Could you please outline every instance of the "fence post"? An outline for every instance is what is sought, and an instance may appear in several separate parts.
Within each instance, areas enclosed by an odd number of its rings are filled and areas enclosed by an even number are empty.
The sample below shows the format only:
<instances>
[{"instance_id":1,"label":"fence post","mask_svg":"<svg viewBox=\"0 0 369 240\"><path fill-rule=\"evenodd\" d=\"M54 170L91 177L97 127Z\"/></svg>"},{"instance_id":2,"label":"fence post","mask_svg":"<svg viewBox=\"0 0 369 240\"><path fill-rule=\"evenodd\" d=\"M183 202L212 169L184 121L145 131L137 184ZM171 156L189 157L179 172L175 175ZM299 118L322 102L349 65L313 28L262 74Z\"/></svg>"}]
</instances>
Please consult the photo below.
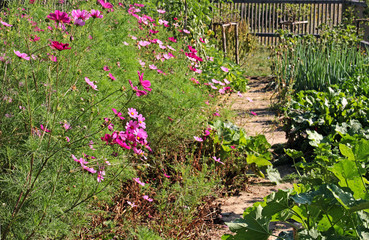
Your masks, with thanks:
<instances>
[{"instance_id":1,"label":"fence post","mask_svg":"<svg viewBox=\"0 0 369 240\"><path fill-rule=\"evenodd\" d=\"M226 57L227 50L226 41L226 36L225 27L224 25L220 25L222 26L222 33L223 45L224 57Z\"/></svg>"},{"instance_id":2,"label":"fence post","mask_svg":"<svg viewBox=\"0 0 369 240\"><path fill-rule=\"evenodd\" d=\"M239 23L237 22L235 26L235 51L236 63L239 64Z\"/></svg>"}]
</instances>

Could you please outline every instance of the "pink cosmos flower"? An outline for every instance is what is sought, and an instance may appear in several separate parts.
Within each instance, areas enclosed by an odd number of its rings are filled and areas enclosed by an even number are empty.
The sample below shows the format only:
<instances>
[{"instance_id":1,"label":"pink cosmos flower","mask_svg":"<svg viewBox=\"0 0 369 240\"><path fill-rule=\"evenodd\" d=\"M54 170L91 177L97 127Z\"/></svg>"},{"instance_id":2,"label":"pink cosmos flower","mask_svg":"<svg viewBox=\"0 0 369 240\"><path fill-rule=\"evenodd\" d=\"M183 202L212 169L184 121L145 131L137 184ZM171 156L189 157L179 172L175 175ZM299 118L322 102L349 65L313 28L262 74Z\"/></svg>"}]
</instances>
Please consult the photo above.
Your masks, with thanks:
<instances>
[{"instance_id":1,"label":"pink cosmos flower","mask_svg":"<svg viewBox=\"0 0 369 240\"><path fill-rule=\"evenodd\" d=\"M148 41L139 41L138 43L139 45L144 47L149 45L152 44Z\"/></svg>"},{"instance_id":2,"label":"pink cosmos flower","mask_svg":"<svg viewBox=\"0 0 369 240\"><path fill-rule=\"evenodd\" d=\"M227 84L227 85L231 83L226 79L224 79L225 84Z\"/></svg>"},{"instance_id":3,"label":"pink cosmos flower","mask_svg":"<svg viewBox=\"0 0 369 240\"><path fill-rule=\"evenodd\" d=\"M64 43L66 44L59 42L55 41L51 41L51 43L50 47L53 49L55 49L59 51L70 49L71 49L71 46L70 48L68 43Z\"/></svg>"},{"instance_id":4,"label":"pink cosmos flower","mask_svg":"<svg viewBox=\"0 0 369 240\"><path fill-rule=\"evenodd\" d=\"M87 171L93 174L97 172L94 168L86 167L88 166L83 165L82 168Z\"/></svg>"},{"instance_id":5,"label":"pink cosmos flower","mask_svg":"<svg viewBox=\"0 0 369 240\"><path fill-rule=\"evenodd\" d=\"M236 149L236 146L232 145L231 146L230 145L231 149Z\"/></svg>"},{"instance_id":6,"label":"pink cosmos flower","mask_svg":"<svg viewBox=\"0 0 369 240\"><path fill-rule=\"evenodd\" d=\"M163 57L168 60L169 59L173 56L169 55L171 54L165 53L164 52Z\"/></svg>"},{"instance_id":7,"label":"pink cosmos flower","mask_svg":"<svg viewBox=\"0 0 369 240\"><path fill-rule=\"evenodd\" d=\"M152 200L154 199L150 198L146 195L144 195L143 198L144 199L150 202L154 201Z\"/></svg>"},{"instance_id":8,"label":"pink cosmos flower","mask_svg":"<svg viewBox=\"0 0 369 240\"><path fill-rule=\"evenodd\" d=\"M133 178L134 182L135 181L142 186L145 186L145 183L141 182L139 178Z\"/></svg>"},{"instance_id":9,"label":"pink cosmos flower","mask_svg":"<svg viewBox=\"0 0 369 240\"><path fill-rule=\"evenodd\" d=\"M66 131L70 129L71 129L70 124L67 122L66 121L63 125L63 127Z\"/></svg>"},{"instance_id":10,"label":"pink cosmos flower","mask_svg":"<svg viewBox=\"0 0 369 240\"><path fill-rule=\"evenodd\" d=\"M159 31L151 29L149 31L150 33L155 34L159 32Z\"/></svg>"},{"instance_id":11,"label":"pink cosmos flower","mask_svg":"<svg viewBox=\"0 0 369 240\"><path fill-rule=\"evenodd\" d=\"M104 180L105 171L98 171L97 181L100 182Z\"/></svg>"},{"instance_id":12,"label":"pink cosmos flower","mask_svg":"<svg viewBox=\"0 0 369 240\"><path fill-rule=\"evenodd\" d=\"M108 76L109 76L109 79L110 77L112 81L115 81L116 79L110 72Z\"/></svg>"},{"instance_id":13,"label":"pink cosmos flower","mask_svg":"<svg viewBox=\"0 0 369 240\"><path fill-rule=\"evenodd\" d=\"M240 92L239 90L237 93L237 94L239 97L243 97L243 96Z\"/></svg>"},{"instance_id":14,"label":"pink cosmos flower","mask_svg":"<svg viewBox=\"0 0 369 240\"><path fill-rule=\"evenodd\" d=\"M194 139L199 142L203 142L203 139L199 137L195 136L194 135Z\"/></svg>"},{"instance_id":15,"label":"pink cosmos flower","mask_svg":"<svg viewBox=\"0 0 369 240\"><path fill-rule=\"evenodd\" d=\"M57 62L57 57L53 55L50 55L50 60L56 62Z\"/></svg>"},{"instance_id":16,"label":"pink cosmos flower","mask_svg":"<svg viewBox=\"0 0 369 240\"><path fill-rule=\"evenodd\" d=\"M216 112L212 114L215 116L220 116L219 112Z\"/></svg>"},{"instance_id":17,"label":"pink cosmos flower","mask_svg":"<svg viewBox=\"0 0 369 240\"><path fill-rule=\"evenodd\" d=\"M209 136L210 135L210 131L208 131L212 128L208 128L208 129L204 131L204 136Z\"/></svg>"},{"instance_id":18,"label":"pink cosmos flower","mask_svg":"<svg viewBox=\"0 0 369 240\"><path fill-rule=\"evenodd\" d=\"M170 37L167 39L171 41L175 43L178 41L173 37Z\"/></svg>"},{"instance_id":19,"label":"pink cosmos flower","mask_svg":"<svg viewBox=\"0 0 369 240\"><path fill-rule=\"evenodd\" d=\"M39 27L36 26L34 29L35 32L43 32L44 30L39 28Z\"/></svg>"},{"instance_id":20,"label":"pink cosmos flower","mask_svg":"<svg viewBox=\"0 0 369 240\"><path fill-rule=\"evenodd\" d=\"M125 41L122 43L127 46L130 45Z\"/></svg>"},{"instance_id":21,"label":"pink cosmos flower","mask_svg":"<svg viewBox=\"0 0 369 240\"><path fill-rule=\"evenodd\" d=\"M96 10L92 9L90 15L92 18L103 18L103 15L101 15L99 10Z\"/></svg>"},{"instance_id":22,"label":"pink cosmos flower","mask_svg":"<svg viewBox=\"0 0 369 240\"><path fill-rule=\"evenodd\" d=\"M176 51L174 48L169 45L167 45L168 48L173 51Z\"/></svg>"},{"instance_id":23,"label":"pink cosmos flower","mask_svg":"<svg viewBox=\"0 0 369 240\"><path fill-rule=\"evenodd\" d=\"M158 69L157 71L159 74L168 75L162 71L163 70Z\"/></svg>"},{"instance_id":24,"label":"pink cosmos flower","mask_svg":"<svg viewBox=\"0 0 369 240\"><path fill-rule=\"evenodd\" d=\"M200 42L205 43L205 42L201 37L199 38Z\"/></svg>"},{"instance_id":25,"label":"pink cosmos flower","mask_svg":"<svg viewBox=\"0 0 369 240\"><path fill-rule=\"evenodd\" d=\"M41 124L40 125L40 129L44 131L45 132L52 132L50 130L45 127Z\"/></svg>"},{"instance_id":26,"label":"pink cosmos flower","mask_svg":"<svg viewBox=\"0 0 369 240\"><path fill-rule=\"evenodd\" d=\"M158 22L160 25L164 25L164 26L168 25L169 22L161 19L160 18Z\"/></svg>"},{"instance_id":27,"label":"pink cosmos flower","mask_svg":"<svg viewBox=\"0 0 369 240\"><path fill-rule=\"evenodd\" d=\"M191 78L191 81L196 84L200 84L200 82L196 79L195 78Z\"/></svg>"},{"instance_id":28,"label":"pink cosmos flower","mask_svg":"<svg viewBox=\"0 0 369 240\"><path fill-rule=\"evenodd\" d=\"M142 129L138 129L140 128L136 129L134 132L135 137L136 135L136 139L137 141L141 141L147 139L148 136L146 131Z\"/></svg>"},{"instance_id":29,"label":"pink cosmos flower","mask_svg":"<svg viewBox=\"0 0 369 240\"><path fill-rule=\"evenodd\" d=\"M91 140L89 143L89 148L92 150L97 150L95 149L94 149L93 144L94 146L94 142Z\"/></svg>"},{"instance_id":30,"label":"pink cosmos flower","mask_svg":"<svg viewBox=\"0 0 369 240\"><path fill-rule=\"evenodd\" d=\"M74 22L75 25L80 26L84 26L85 25L85 21L84 21L80 19L76 19Z\"/></svg>"},{"instance_id":31,"label":"pink cosmos flower","mask_svg":"<svg viewBox=\"0 0 369 240\"><path fill-rule=\"evenodd\" d=\"M108 9L112 9L113 7L113 5L111 3L107 2L106 2L103 0L98 0L100 4L101 4L103 8Z\"/></svg>"},{"instance_id":32,"label":"pink cosmos flower","mask_svg":"<svg viewBox=\"0 0 369 240\"><path fill-rule=\"evenodd\" d=\"M66 141L69 142L70 142L70 138L66 136Z\"/></svg>"},{"instance_id":33,"label":"pink cosmos flower","mask_svg":"<svg viewBox=\"0 0 369 240\"><path fill-rule=\"evenodd\" d=\"M84 164L88 164L89 162L88 163L85 159L81 158L79 159L75 157L76 156L72 154L71 156L74 161L80 163L82 167Z\"/></svg>"},{"instance_id":34,"label":"pink cosmos flower","mask_svg":"<svg viewBox=\"0 0 369 240\"><path fill-rule=\"evenodd\" d=\"M14 26L3 21L0 21L1 24L7 27L11 27Z\"/></svg>"},{"instance_id":35,"label":"pink cosmos flower","mask_svg":"<svg viewBox=\"0 0 369 240\"><path fill-rule=\"evenodd\" d=\"M89 15L88 11L84 10L79 10L80 9L76 10L72 10L71 15L72 15L74 20L80 19L82 20L86 20L90 18L90 13Z\"/></svg>"},{"instance_id":36,"label":"pink cosmos flower","mask_svg":"<svg viewBox=\"0 0 369 240\"><path fill-rule=\"evenodd\" d=\"M141 126L144 130L146 127L146 125L144 121L145 121L145 117L142 116L142 114L139 114L137 118L138 124L140 128Z\"/></svg>"},{"instance_id":37,"label":"pink cosmos flower","mask_svg":"<svg viewBox=\"0 0 369 240\"><path fill-rule=\"evenodd\" d=\"M214 79L212 79L212 82L218 84L220 82L218 80Z\"/></svg>"},{"instance_id":38,"label":"pink cosmos flower","mask_svg":"<svg viewBox=\"0 0 369 240\"><path fill-rule=\"evenodd\" d=\"M137 40L137 37L131 35L131 37L133 40Z\"/></svg>"},{"instance_id":39,"label":"pink cosmos flower","mask_svg":"<svg viewBox=\"0 0 369 240\"><path fill-rule=\"evenodd\" d=\"M139 97L140 96L147 95L147 92L142 90L139 90L137 86L133 86L133 84L131 80L129 80L129 83L133 91L135 91L137 96Z\"/></svg>"},{"instance_id":40,"label":"pink cosmos flower","mask_svg":"<svg viewBox=\"0 0 369 240\"><path fill-rule=\"evenodd\" d=\"M223 66L221 66L221 70L225 72L229 72L229 69Z\"/></svg>"},{"instance_id":41,"label":"pink cosmos flower","mask_svg":"<svg viewBox=\"0 0 369 240\"><path fill-rule=\"evenodd\" d=\"M110 71L109 66L104 66L103 69L105 71Z\"/></svg>"},{"instance_id":42,"label":"pink cosmos flower","mask_svg":"<svg viewBox=\"0 0 369 240\"><path fill-rule=\"evenodd\" d=\"M212 89L216 90L219 89L215 86L211 84L209 84Z\"/></svg>"},{"instance_id":43,"label":"pink cosmos flower","mask_svg":"<svg viewBox=\"0 0 369 240\"><path fill-rule=\"evenodd\" d=\"M126 119L123 117L122 118L122 113L117 111L115 108L112 108L112 110L116 116L117 116L122 120Z\"/></svg>"},{"instance_id":44,"label":"pink cosmos flower","mask_svg":"<svg viewBox=\"0 0 369 240\"><path fill-rule=\"evenodd\" d=\"M247 97L246 98L249 102L253 102L253 100L251 98Z\"/></svg>"},{"instance_id":45,"label":"pink cosmos flower","mask_svg":"<svg viewBox=\"0 0 369 240\"><path fill-rule=\"evenodd\" d=\"M143 72L141 75L139 71L138 71L139 80L141 85L144 89L148 91L152 91L153 90L149 87L151 86L151 82L148 80L143 80Z\"/></svg>"},{"instance_id":46,"label":"pink cosmos flower","mask_svg":"<svg viewBox=\"0 0 369 240\"><path fill-rule=\"evenodd\" d=\"M211 157L217 162L218 162L224 165L224 163L220 161L220 158L216 158L216 156Z\"/></svg>"},{"instance_id":47,"label":"pink cosmos flower","mask_svg":"<svg viewBox=\"0 0 369 240\"><path fill-rule=\"evenodd\" d=\"M136 205L136 204L129 201L126 202L129 204L133 209L133 207L137 207L139 205Z\"/></svg>"},{"instance_id":48,"label":"pink cosmos flower","mask_svg":"<svg viewBox=\"0 0 369 240\"><path fill-rule=\"evenodd\" d=\"M85 82L93 89L97 91L98 91L97 87L93 82L88 79L90 78L85 77Z\"/></svg>"},{"instance_id":49,"label":"pink cosmos flower","mask_svg":"<svg viewBox=\"0 0 369 240\"><path fill-rule=\"evenodd\" d=\"M255 116L257 116L257 114L255 112L251 111L250 112L251 114Z\"/></svg>"},{"instance_id":50,"label":"pink cosmos flower","mask_svg":"<svg viewBox=\"0 0 369 240\"><path fill-rule=\"evenodd\" d=\"M172 177L170 176L165 173L164 172L164 176L167 178L168 178Z\"/></svg>"},{"instance_id":51,"label":"pink cosmos flower","mask_svg":"<svg viewBox=\"0 0 369 240\"><path fill-rule=\"evenodd\" d=\"M35 42L39 41L40 39L41 38L36 35L31 35L30 37L30 41Z\"/></svg>"},{"instance_id":52,"label":"pink cosmos flower","mask_svg":"<svg viewBox=\"0 0 369 240\"><path fill-rule=\"evenodd\" d=\"M129 116L134 119L136 119L138 117L138 113L136 109L132 108L129 108L128 111Z\"/></svg>"},{"instance_id":53,"label":"pink cosmos flower","mask_svg":"<svg viewBox=\"0 0 369 240\"><path fill-rule=\"evenodd\" d=\"M67 13L59 11L60 10L55 10L55 12L54 13L50 13L47 17L48 18L51 20L55 21L57 23L69 23L71 19L69 18Z\"/></svg>"},{"instance_id":54,"label":"pink cosmos flower","mask_svg":"<svg viewBox=\"0 0 369 240\"><path fill-rule=\"evenodd\" d=\"M161 14L163 14L167 11L159 9L158 9L157 12Z\"/></svg>"},{"instance_id":55,"label":"pink cosmos flower","mask_svg":"<svg viewBox=\"0 0 369 240\"><path fill-rule=\"evenodd\" d=\"M185 29L183 29L183 32L187 34L190 34L190 31Z\"/></svg>"},{"instance_id":56,"label":"pink cosmos flower","mask_svg":"<svg viewBox=\"0 0 369 240\"><path fill-rule=\"evenodd\" d=\"M16 55L20 58L22 58L28 61L30 60L30 57L25 53L21 53L18 51L13 50Z\"/></svg>"},{"instance_id":57,"label":"pink cosmos flower","mask_svg":"<svg viewBox=\"0 0 369 240\"><path fill-rule=\"evenodd\" d=\"M139 60L139 65L140 63L141 67L144 67L146 63L141 60Z\"/></svg>"}]
</instances>

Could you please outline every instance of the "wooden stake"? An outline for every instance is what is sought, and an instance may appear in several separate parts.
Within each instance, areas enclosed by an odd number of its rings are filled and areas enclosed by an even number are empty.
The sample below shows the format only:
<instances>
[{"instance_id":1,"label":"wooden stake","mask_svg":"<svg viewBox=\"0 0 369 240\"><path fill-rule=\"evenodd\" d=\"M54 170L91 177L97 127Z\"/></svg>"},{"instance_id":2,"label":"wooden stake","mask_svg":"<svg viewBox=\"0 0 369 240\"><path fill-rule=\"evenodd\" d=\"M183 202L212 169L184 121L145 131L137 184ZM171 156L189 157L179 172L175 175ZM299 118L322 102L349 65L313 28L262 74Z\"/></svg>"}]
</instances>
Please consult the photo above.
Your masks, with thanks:
<instances>
[{"instance_id":1,"label":"wooden stake","mask_svg":"<svg viewBox=\"0 0 369 240\"><path fill-rule=\"evenodd\" d=\"M225 27L226 26L222 25L222 31L223 45L224 57L226 57L227 50L226 41L226 36Z\"/></svg>"},{"instance_id":2,"label":"wooden stake","mask_svg":"<svg viewBox=\"0 0 369 240\"><path fill-rule=\"evenodd\" d=\"M239 30L238 28L239 26L238 22L235 26L235 49L236 63L239 64L239 32L238 34Z\"/></svg>"}]
</instances>

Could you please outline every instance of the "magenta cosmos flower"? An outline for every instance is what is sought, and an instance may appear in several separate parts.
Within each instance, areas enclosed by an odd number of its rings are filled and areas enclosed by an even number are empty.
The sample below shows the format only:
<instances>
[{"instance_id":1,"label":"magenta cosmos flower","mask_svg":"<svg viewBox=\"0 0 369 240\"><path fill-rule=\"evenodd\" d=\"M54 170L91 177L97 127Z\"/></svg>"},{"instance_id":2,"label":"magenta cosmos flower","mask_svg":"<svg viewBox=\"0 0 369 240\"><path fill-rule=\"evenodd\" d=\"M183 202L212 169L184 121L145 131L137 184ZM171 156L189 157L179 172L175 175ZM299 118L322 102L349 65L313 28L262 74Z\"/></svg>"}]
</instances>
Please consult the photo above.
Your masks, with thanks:
<instances>
[{"instance_id":1,"label":"magenta cosmos flower","mask_svg":"<svg viewBox=\"0 0 369 240\"><path fill-rule=\"evenodd\" d=\"M48 18L51 20L52 20L58 23L69 23L71 19L69 17L67 13L59 11L60 10L55 10L55 12L54 13L50 13L47 17Z\"/></svg>"},{"instance_id":2,"label":"magenta cosmos flower","mask_svg":"<svg viewBox=\"0 0 369 240\"><path fill-rule=\"evenodd\" d=\"M133 91L135 91L137 96L139 97L140 96L147 95L147 92L143 90L139 90L137 86L133 86L133 84L131 80L129 80L129 83Z\"/></svg>"},{"instance_id":3,"label":"magenta cosmos flower","mask_svg":"<svg viewBox=\"0 0 369 240\"><path fill-rule=\"evenodd\" d=\"M30 57L25 53L21 53L18 51L13 50L14 52L18 57L29 61L30 59Z\"/></svg>"},{"instance_id":4,"label":"magenta cosmos flower","mask_svg":"<svg viewBox=\"0 0 369 240\"><path fill-rule=\"evenodd\" d=\"M123 120L126 118L122 117L122 113L117 111L115 108L112 108L112 110L116 116L117 116L121 119Z\"/></svg>"},{"instance_id":5,"label":"magenta cosmos flower","mask_svg":"<svg viewBox=\"0 0 369 240\"><path fill-rule=\"evenodd\" d=\"M152 91L151 87L150 89L151 83L149 80L143 80L143 72L142 74L138 71L139 80L141 85L144 89L148 91Z\"/></svg>"},{"instance_id":6,"label":"magenta cosmos flower","mask_svg":"<svg viewBox=\"0 0 369 240\"><path fill-rule=\"evenodd\" d=\"M110 75L108 75L111 80L114 81L117 79L110 73L108 74Z\"/></svg>"},{"instance_id":7,"label":"magenta cosmos flower","mask_svg":"<svg viewBox=\"0 0 369 240\"><path fill-rule=\"evenodd\" d=\"M102 6L103 8L108 9L109 9L113 8L113 5L111 3L107 2L106 2L103 0L99 0L99 2Z\"/></svg>"},{"instance_id":8,"label":"magenta cosmos flower","mask_svg":"<svg viewBox=\"0 0 369 240\"><path fill-rule=\"evenodd\" d=\"M96 10L92 9L90 13L90 16L93 18L103 18L103 14L102 16L99 10Z\"/></svg>"},{"instance_id":9,"label":"magenta cosmos flower","mask_svg":"<svg viewBox=\"0 0 369 240\"><path fill-rule=\"evenodd\" d=\"M51 43L50 47L53 49L59 50L60 51L64 50L71 49L71 46L70 48L68 43L66 43L64 44L60 42L55 41L51 41Z\"/></svg>"}]
</instances>

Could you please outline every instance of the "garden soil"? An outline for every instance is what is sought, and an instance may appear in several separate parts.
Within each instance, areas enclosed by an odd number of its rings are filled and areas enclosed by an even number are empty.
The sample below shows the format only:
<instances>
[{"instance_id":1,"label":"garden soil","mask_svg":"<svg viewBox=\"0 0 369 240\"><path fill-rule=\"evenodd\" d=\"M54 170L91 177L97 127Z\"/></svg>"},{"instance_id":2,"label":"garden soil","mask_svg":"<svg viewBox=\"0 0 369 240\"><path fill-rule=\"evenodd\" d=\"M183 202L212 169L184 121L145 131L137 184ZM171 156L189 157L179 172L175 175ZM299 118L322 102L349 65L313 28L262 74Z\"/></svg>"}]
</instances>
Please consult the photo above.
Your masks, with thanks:
<instances>
[{"instance_id":1,"label":"garden soil","mask_svg":"<svg viewBox=\"0 0 369 240\"><path fill-rule=\"evenodd\" d=\"M271 145L278 144L283 144L287 142L285 135L281 128L282 124L278 116L271 108L271 104L274 98L273 91L269 88L273 79L269 77L251 77L249 84L250 90L241 97L234 93L229 100L233 110L238 114L236 121L237 125L244 128L248 135L254 136L260 134L264 134ZM253 205L253 203L260 201L266 196L281 189L287 189L292 187L293 183L283 183L276 185L265 179L256 178L251 179L247 191L242 191L236 196L218 199L217 202L221 208L220 220L221 224L217 224L216 228L210 231L208 237L212 240L219 240L223 234L232 233L224 223L229 222L241 217L245 209ZM271 227L274 235L278 235L280 231L292 229L279 223L274 223ZM292 166L287 165L278 167L282 177L293 172ZM270 237L270 239L275 239L275 237Z\"/></svg>"}]
</instances>

